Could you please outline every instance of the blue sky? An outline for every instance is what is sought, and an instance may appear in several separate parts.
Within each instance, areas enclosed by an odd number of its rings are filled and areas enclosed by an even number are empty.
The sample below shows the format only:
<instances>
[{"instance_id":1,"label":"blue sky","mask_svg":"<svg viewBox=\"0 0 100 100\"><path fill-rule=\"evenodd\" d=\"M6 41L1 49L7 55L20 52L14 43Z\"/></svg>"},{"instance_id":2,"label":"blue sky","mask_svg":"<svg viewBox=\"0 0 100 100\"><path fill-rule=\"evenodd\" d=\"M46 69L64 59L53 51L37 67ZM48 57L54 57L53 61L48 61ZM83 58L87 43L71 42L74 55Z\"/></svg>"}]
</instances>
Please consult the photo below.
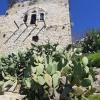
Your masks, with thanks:
<instances>
[{"instance_id":1,"label":"blue sky","mask_svg":"<svg viewBox=\"0 0 100 100\"><path fill-rule=\"evenodd\" d=\"M83 33L87 32L87 31L95 28L96 29L100 28L100 0L70 0L70 10L71 20L73 23L73 28L72 30L74 38L76 38L77 35L77 39L78 38L83 36Z\"/></svg>"},{"instance_id":2,"label":"blue sky","mask_svg":"<svg viewBox=\"0 0 100 100\"><path fill-rule=\"evenodd\" d=\"M8 6L7 3L8 5L8 0L0 0L0 15L4 14Z\"/></svg>"},{"instance_id":3,"label":"blue sky","mask_svg":"<svg viewBox=\"0 0 100 100\"><path fill-rule=\"evenodd\" d=\"M98 28L96 29L100 28L100 0L70 0L70 10L71 20L73 24L72 33L74 39L82 37L85 32L94 28ZM4 14L6 10L8 5L6 4L8 4L8 0L0 0L0 15Z\"/></svg>"}]
</instances>

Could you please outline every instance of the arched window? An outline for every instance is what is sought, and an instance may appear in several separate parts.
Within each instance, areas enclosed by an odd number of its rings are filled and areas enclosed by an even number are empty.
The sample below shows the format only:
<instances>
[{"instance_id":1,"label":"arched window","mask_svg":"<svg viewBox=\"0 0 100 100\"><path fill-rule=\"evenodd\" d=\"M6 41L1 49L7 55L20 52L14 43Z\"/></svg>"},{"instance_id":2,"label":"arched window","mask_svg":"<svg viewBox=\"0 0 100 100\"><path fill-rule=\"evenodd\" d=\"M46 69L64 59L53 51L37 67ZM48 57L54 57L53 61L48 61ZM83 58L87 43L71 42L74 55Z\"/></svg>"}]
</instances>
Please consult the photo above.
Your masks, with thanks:
<instances>
[{"instance_id":1,"label":"arched window","mask_svg":"<svg viewBox=\"0 0 100 100\"><path fill-rule=\"evenodd\" d=\"M36 24L36 14L32 14L31 17L30 25L31 24Z\"/></svg>"},{"instance_id":2,"label":"arched window","mask_svg":"<svg viewBox=\"0 0 100 100\"><path fill-rule=\"evenodd\" d=\"M44 13L40 13L40 21L44 21Z\"/></svg>"}]
</instances>

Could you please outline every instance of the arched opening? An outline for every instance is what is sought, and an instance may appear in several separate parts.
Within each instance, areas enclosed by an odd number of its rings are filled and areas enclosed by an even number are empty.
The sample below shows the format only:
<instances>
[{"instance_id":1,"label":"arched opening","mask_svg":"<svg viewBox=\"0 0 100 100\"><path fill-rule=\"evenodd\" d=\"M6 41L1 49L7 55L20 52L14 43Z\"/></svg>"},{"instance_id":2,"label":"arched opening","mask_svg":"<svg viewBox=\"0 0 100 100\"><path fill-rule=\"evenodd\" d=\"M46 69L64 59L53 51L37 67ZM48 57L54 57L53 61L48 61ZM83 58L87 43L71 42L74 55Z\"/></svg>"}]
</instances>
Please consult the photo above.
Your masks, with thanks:
<instances>
[{"instance_id":1,"label":"arched opening","mask_svg":"<svg viewBox=\"0 0 100 100\"><path fill-rule=\"evenodd\" d=\"M44 21L44 13L40 13L40 21Z\"/></svg>"},{"instance_id":2,"label":"arched opening","mask_svg":"<svg viewBox=\"0 0 100 100\"><path fill-rule=\"evenodd\" d=\"M36 14L32 14L31 17L30 25L31 24L36 24Z\"/></svg>"},{"instance_id":3,"label":"arched opening","mask_svg":"<svg viewBox=\"0 0 100 100\"><path fill-rule=\"evenodd\" d=\"M6 36L6 34L3 34L3 38L7 37Z\"/></svg>"},{"instance_id":4,"label":"arched opening","mask_svg":"<svg viewBox=\"0 0 100 100\"><path fill-rule=\"evenodd\" d=\"M39 38L38 36L33 36L32 39L32 41L38 42Z\"/></svg>"}]
</instances>

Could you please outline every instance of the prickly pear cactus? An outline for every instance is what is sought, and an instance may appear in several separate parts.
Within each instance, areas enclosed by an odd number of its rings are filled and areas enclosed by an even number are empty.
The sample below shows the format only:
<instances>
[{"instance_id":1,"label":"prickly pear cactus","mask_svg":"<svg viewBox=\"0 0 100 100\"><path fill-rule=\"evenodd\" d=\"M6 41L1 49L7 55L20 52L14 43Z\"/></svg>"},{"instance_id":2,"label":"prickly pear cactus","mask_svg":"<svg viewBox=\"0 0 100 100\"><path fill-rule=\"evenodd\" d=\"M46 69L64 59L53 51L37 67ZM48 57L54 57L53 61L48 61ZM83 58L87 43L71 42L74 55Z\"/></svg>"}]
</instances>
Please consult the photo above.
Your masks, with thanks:
<instances>
[{"instance_id":1,"label":"prickly pear cactus","mask_svg":"<svg viewBox=\"0 0 100 100\"><path fill-rule=\"evenodd\" d=\"M88 63L88 58L87 57L83 57L82 60L83 64L86 66Z\"/></svg>"},{"instance_id":2,"label":"prickly pear cactus","mask_svg":"<svg viewBox=\"0 0 100 100\"><path fill-rule=\"evenodd\" d=\"M21 84L21 93L26 94L26 100L76 100L80 99L79 97L84 100L84 96L86 100L86 98L92 89L93 79L90 69L88 66L88 61L87 57L83 57L82 54L79 49L75 48L74 50L72 49L71 49L68 51L66 51L66 49L61 51L61 48L59 51L59 46L57 49L55 45L51 46L50 44L45 46L46 45L39 46L33 45L33 48L29 50L25 53L20 53L17 55L11 55L7 58L3 58L1 61L0 68L1 81L0 79L0 88L2 88L6 91L13 89L14 90L17 84ZM19 74L19 70L21 71ZM1 84L2 82L2 86Z\"/></svg>"}]
</instances>

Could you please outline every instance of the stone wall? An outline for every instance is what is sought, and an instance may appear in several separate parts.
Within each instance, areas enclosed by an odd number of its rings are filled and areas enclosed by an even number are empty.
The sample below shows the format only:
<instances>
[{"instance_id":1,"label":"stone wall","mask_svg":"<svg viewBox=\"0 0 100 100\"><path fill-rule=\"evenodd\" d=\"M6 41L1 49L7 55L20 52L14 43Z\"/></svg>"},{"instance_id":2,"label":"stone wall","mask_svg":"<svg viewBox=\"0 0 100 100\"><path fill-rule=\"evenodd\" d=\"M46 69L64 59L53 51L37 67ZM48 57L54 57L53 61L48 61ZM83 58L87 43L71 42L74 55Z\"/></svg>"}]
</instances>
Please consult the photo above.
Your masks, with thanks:
<instances>
[{"instance_id":1,"label":"stone wall","mask_svg":"<svg viewBox=\"0 0 100 100\"><path fill-rule=\"evenodd\" d=\"M31 4L30 1L26 1L22 3L19 2L17 3L11 8L6 12L9 13L5 16L1 16L0 19L0 52L5 54L8 53L15 52L21 50L25 50L25 48L29 48L32 46L29 44L33 43L40 44L45 43L49 41L52 43L56 43L58 42L61 46L65 46L71 43L71 30L69 12L69 7L68 0L38 0L40 1ZM36 25L34 24L30 24L32 13L33 15L35 11L36 17ZM28 14L28 18L26 24L24 24L23 20L26 13ZM34 41L32 41L32 39L34 36L38 36L39 39L38 42ZM40 14L41 12L44 13L44 20L41 21L40 18ZM27 23L27 27L26 25ZM14 23L15 22L17 23Z\"/></svg>"}]
</instances>

